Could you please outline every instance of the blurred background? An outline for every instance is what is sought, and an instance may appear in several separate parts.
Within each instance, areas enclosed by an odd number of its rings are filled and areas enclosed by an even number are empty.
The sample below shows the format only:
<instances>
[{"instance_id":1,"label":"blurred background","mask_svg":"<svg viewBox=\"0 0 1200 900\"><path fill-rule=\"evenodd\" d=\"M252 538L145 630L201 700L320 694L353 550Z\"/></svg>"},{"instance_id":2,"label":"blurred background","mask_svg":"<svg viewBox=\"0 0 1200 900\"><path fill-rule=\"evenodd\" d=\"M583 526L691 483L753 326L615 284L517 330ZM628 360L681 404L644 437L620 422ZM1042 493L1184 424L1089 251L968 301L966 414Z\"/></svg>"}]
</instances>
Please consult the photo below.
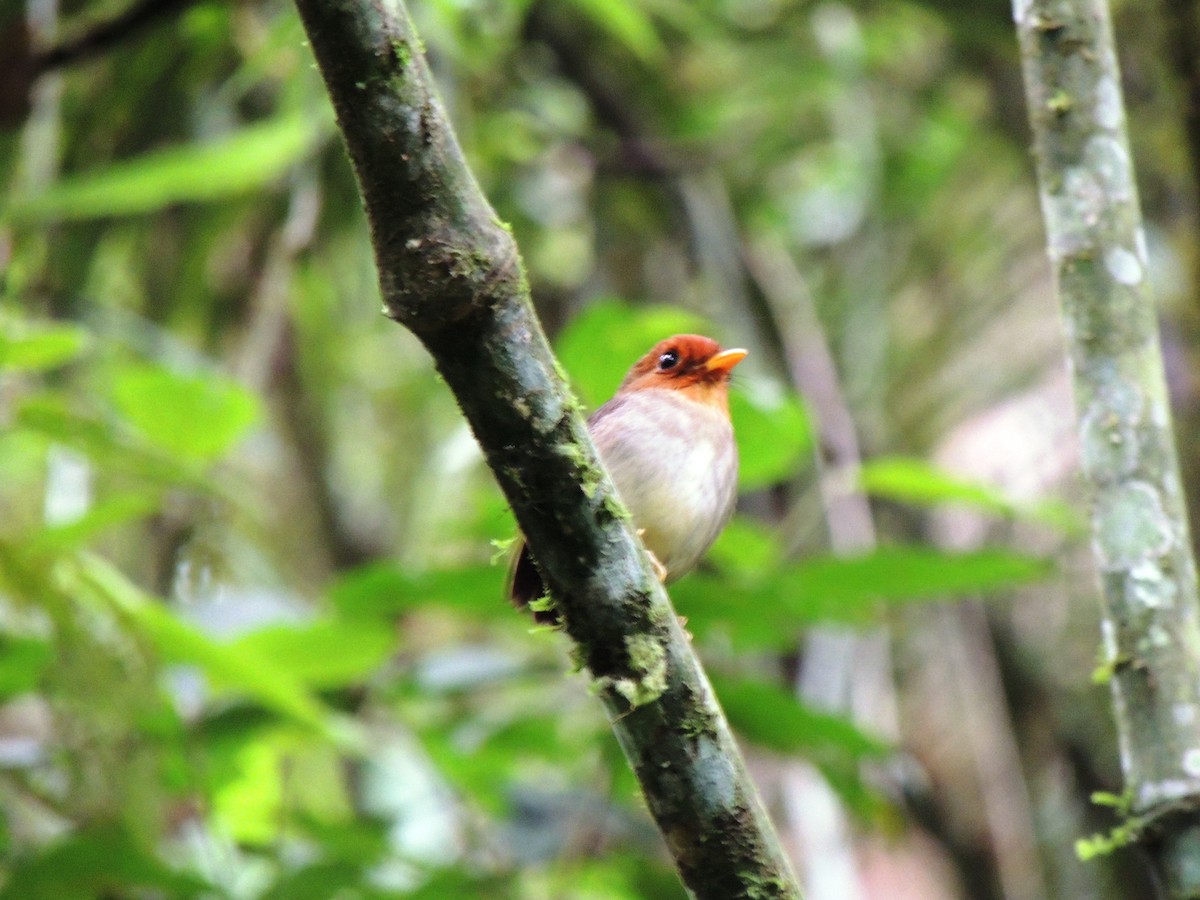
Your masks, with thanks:
<instances>
[{"instance_id":1,"label":"blurred background","mask_svg":"<svg viewBox=\"0 0 1200 900\"><path fill-rule=\"evenodd\" d=\"M533 628L500 595L512 520L453 401L416 340L382 316L364 215L297 13L283 0L0 0L0 852L0 898L674 898L684 896L606 722L559 634ZM410 5L447 108L478 179L521 245L537 308L583 401L594 409L647 347L675 331L700 331L749 350L733 399L743 465L739 513L703 568L671 589L813 900L1148 898L1152 888L1136 854L1081 840L1111 829L1121 784L1107 688L1097 667L1099 626L1058 315L1045 256L1010 9L1004 2L736 0L416 0ZM1192 3L1120 3L1113 8L1185 476L1197 497L1196 220L1200 63Z\"/></svg>"}]
</instances>

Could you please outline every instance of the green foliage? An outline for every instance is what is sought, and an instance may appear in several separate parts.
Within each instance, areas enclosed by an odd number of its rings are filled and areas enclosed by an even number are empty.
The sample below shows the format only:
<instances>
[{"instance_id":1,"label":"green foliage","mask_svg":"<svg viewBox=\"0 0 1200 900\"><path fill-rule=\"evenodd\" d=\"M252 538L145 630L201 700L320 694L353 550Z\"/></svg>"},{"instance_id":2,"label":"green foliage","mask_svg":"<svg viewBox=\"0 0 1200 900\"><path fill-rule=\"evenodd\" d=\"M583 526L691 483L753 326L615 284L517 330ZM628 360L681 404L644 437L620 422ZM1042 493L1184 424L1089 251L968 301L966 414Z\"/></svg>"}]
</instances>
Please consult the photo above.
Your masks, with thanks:
<instances>
[{"instance_id":1,"label":"green foliage","mask_svg":"<svg viewBox=\"0 0 1200 900\"><path fill-rule=\"evenodd\" d=\"M1033 519L1064 530L1081 531L1083 526L1079 516L1073 509L1059 502L1045 501L1029 505L1019 504L1005 497L1003 493L983 484L957 477L920 459L897 457L881 457L865 463L860 472L860 482L863 490L872 495L921 506L935 506L945 504L965 505L1005 517Z\"/></svg>"},{"instance_id":2,"label":"green foliage","mask_svg":"<svg viewBox=\"0 0 1200 900\"><path fill-rule=\"evenodd\" d=\"M394 631L381 622L343 621L334 619L298 626L274 626L257 629L231 642L228 649L236 657L267 661L272 667L281 669L300 682L324 689L360 684L387 660L394 648L395 638Z\"/></svg>"},{"instance_id":3,"label":"green foliage","mask_svg":"<svg viewBox=\"0 0 1200 900\"><path fill-rule=\"evenodd\" d=\"M232 382L211 374L206 376L183 376L160 367L139 365L121 368L114 375L113 399L117 410L150 442L177 458L206 462L222 456L258 417L258 404L254 395Z\"/></svg>"},{"instance_id":4,"label":"green foliage","mask_svg":"<svg viewBox=\"0 0 1200 900\"><path fill-rule=\"evenodd\" d=\"M14 317L0 319L0 372L36 371L56 368L77 357L85 348L88 342L87 332L77 326L39 323Z\"/></svg>"},{"instance_id":5,"label":"green foliage","mask_svg":"<svg viewBox=\"0 0 1200 900\"><path fill-rule=\"evenodd\" d=\"M362 206L293 8L268 4L196 3L171 23L136 31L37 90L37 112L0 141L0 706L7 755L0 771L0 898L535 898L672 900L683 895L601 711L563 654L564 640L508 607L490 542L510 539L514 524L452 402L416 341L381 317ZM736 729L757 751L816 764L867 830L891 815L867 771L894 748L845 714L815 710L769 677L793 659L809 628L907 623L908 605L1029 586L1051 571L1044 542L954 554L912 542L926 509L950 503L993 516L1039 521L1041 541L1075 536L1057 506L1015 503L1001 490L964 482L923 462L959 422L1040 377L1043 357L985 347L988 323L1007 324L1013 274L1043 267L1034 192L1013 189L1025 172L1023 135L1003 132L1002 66L977 36L996 17L936 4L835 5L577 0L567 4L432 2L413 5L470 164L523 248L533 290L576 392L590 410L611 397L632 362L665 335L698 331L754 351L735 373L731 402L741 461L742 505L702 569L670 587ZM787 386L794 377L767 348L779 341L797 372L809 359L789 290L811 295L870 461L861 487L908 508L876 520L884 550L854 558L828 557L813 465L817 411ZM895 628L904 716L931 700L904 682L927 654ZM126 3L64 4L58 34L79 34ZM805 283L771 281L773 246L781 246ZM658 674L653 655L638 647L648 681L630 692L649 700Z\"/></svg>"},{"instance_id":6,"label":"green foliage","mask_svg":"<svg viewBox=\"0 0 1200 900\"><path fill-rule=\"evenodd\" d=\"M53 649L47 641L32 637L8 634L0 636L0 702L39 688L45 673L53 661Z\"/></svg>"},{"instance_id":7,"label":"green foliage","mask_svg":"<svg viewBox=\"0 0 1200 900\"><path fill-rule=\"evenodd\" d=\"M891 750L885 742L864 733L844 717L812 709L790 692L770 683L712 674L711 679L731 724L749 741L780 753L797 754L816 761L854 759L883 756Z\"/></svg>"},{"instance_id":8,"label":"green foliage","mask_svg":"<svg viewBox=\"0 0 1200 900\"><path fill-rule=\"evenodd\" d=\"M650 16L634 0L570 0L571 4L645 63L653 63L661 60L665 53L665 48L659 38Z\"/></svg>"},{"instance_id":9,"label":"green foliage","mask_svg":"<svg viewBox=\"0 0 1200 900\"><path fill-rule=\"evenodd\" d=\"M134 890L181 898L196 898L210 895L212 885L194 875L174 870L119 828L100 825L84 829L60 839L39 856L19 861L11 868L0 895L5 900L61 900L65 897L87 898L109 896L116 892L124 893Z\"/></svg>"},{"instance_id":10,"label":"green foliage","mask_svg":"<svg viewBox=\"0 0 1200 900\"><path fill-rule=\"evenodd\" d=\"M0 221L30 222L90 219L107 216L126 216L152 212L178 202L213 202L248 193L276 180L311 151L317 131L312 119L302 116L289 116L249 127L212 143L189 144L173 149L154 152L137 159L122 161L102 170L65 179L38 195L12 197L0 210Z\"/></svg>"},{"instance_id":11,"label":"green foliage","mask_svg":"<svg viewBox=\"0 0 1200 900\"><path fill-rule=\"evenodd\" d=\"M166 662L198 665L214 681L214 687L244 691L277 712L318 730L330 728L326 712L307 691L305 685L269 656L257 654L253 640L245 639L240 646L223 646L166 609L154 598L145 595L111 566L96 558L85 558L72 562L64 561L73 594L112 605L156 650Z\"/></svg>"},{"instance_id":12,"label":"green foliage","mask_svg":"<svg viewBox=\"0 0 1200 900\"><path fill-rule=\"evenodd\" d=\"M1048 561L1021 554L994 550L955 554L920 546L883 548L859 557L817 557L763 571L745 573L729 581L704 575L690 577L673 591L678 607L688 618L690 627L699 635L717 632L730 636L740 647L783 648L794 642L800 628L824 622L858 626L879 623L891 608L900 604L943 600L962 595L997 592L1044 579L1052 569Z\"/></svg>"},{"instance_id":13,"label":"green foliage","mask_svg":"<svg viewBox=\"0 0 1200 900\"><path fill-rule=\"evenodd\" d=\"M1093 792L1090 799L1093 804L1113 810L1122 821L1107 832L1076 839L1074 847L1076 855L1083 862L1094 861L1110 855L1118 850L1135 844L1143 835L1147 826L1146 819L1131 814L1133 795L1128 789L1124 794L1118 795L1107 792Z\"/></svg>"},{"instance_id":14,"label":"green foliage","mask_svg":"<svg viewBox=\"0 0 1200 900\"><path fill-rule=\"evenodd\" d=\"M1139 820L1133 820L1115 827L1105 834L1097 834L1076 840L1075 847L1076 854L1081 861L1086 862L1107 856L1119 850L1136 844L1144 831L1145 825Z\"/></svg>"},{"instance_id":15,"label":"green foliage","mask_svg":"<svg viewBox=\"0 0 1200 900\"><path fill-rule=\"evenodd\" d=\"M472 566L413 574L393 564L380 563L353 570L332 585L329 594L331 604L347 619L375 619L387 621L416 609L441 609L455 612L460 616L511 619L511 611L499 602L500 571L490 566Z\"/></svg>"},{"instance_id":16,"label":"green foliage","mask_svg":"<svg viewBox=\"0 0 1200 900\"><path fill-rule=\"evenodd\" d=\"M765 488L791 479L807 467L812 447L812 437L810 421L803 406L795 396L780 391L776 386L752 383L746 387L737 386L730 396L731 415L739 449L739 487L745 491Z\"/></svg>"}]
</instances>

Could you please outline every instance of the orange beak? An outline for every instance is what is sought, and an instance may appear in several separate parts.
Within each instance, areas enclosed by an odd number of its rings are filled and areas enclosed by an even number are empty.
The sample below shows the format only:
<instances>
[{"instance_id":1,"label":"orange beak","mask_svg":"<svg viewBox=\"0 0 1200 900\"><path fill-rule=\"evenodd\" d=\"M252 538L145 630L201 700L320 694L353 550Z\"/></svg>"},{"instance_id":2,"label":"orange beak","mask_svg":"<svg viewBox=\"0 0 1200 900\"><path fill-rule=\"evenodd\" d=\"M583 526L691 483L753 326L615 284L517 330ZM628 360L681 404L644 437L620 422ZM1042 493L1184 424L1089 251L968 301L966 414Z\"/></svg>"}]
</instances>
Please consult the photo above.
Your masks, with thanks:
<instances>
[{"instance_id":1,"label":"orange beak","mask_svg":"<svg viewBox=\"0 0 1200 900\"><path fill-rule=\"evenodd\" d=\"M748 350L736 348L719 352L710 358L704 365L705 372L729 372L748 355Z\"/></svg>"}]
</instances>

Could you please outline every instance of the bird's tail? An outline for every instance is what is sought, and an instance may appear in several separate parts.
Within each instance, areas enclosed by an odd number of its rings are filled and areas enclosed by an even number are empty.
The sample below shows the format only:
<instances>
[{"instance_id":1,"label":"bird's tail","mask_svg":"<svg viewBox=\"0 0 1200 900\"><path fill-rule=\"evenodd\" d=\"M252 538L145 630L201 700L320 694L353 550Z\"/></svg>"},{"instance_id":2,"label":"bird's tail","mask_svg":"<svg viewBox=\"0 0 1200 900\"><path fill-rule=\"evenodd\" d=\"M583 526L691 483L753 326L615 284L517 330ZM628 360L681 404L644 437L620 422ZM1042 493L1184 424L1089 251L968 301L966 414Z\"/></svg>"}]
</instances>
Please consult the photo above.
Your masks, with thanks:
<instances>
[{"instance_id":1,"label":"bird's tail","mask_svg":"<svg viewBox=\"0 0 1200 900\"><path fill-rule=\"evenodd\" d=\"M547 593L544 582L528 550L528 546L523 538L518 537L510 561L506 581L506 593L513 605L520 609L528 609L533 601L537 600ZM558 624L560 620L556 609L532 609L534 620L540 624Z\"/></svg>"}]
</instances>

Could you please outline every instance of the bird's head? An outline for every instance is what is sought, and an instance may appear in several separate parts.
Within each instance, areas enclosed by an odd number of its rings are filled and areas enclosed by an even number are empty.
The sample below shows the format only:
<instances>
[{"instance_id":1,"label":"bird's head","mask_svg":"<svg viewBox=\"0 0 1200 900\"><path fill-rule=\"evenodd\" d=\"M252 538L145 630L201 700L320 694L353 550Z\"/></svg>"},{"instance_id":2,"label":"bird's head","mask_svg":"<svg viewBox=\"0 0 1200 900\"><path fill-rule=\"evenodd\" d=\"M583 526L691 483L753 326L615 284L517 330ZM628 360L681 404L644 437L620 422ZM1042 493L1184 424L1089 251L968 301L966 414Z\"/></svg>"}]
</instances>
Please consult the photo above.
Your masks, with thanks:
<instances>
[{"instance_id":1,"label":"bird's head","mask_svg":"<svg viewBox=\"0 0 1200 900\"><path fill-rule=\"evenodd\" d=\"M722 350L717 342L705 336L685 334L674 336L659 342L633 366L620 386L618 394L654 388L684 391L692 399L727 409L727 389L732 369L748 355L745 349Z\"/></svg>"}]
</instances>

